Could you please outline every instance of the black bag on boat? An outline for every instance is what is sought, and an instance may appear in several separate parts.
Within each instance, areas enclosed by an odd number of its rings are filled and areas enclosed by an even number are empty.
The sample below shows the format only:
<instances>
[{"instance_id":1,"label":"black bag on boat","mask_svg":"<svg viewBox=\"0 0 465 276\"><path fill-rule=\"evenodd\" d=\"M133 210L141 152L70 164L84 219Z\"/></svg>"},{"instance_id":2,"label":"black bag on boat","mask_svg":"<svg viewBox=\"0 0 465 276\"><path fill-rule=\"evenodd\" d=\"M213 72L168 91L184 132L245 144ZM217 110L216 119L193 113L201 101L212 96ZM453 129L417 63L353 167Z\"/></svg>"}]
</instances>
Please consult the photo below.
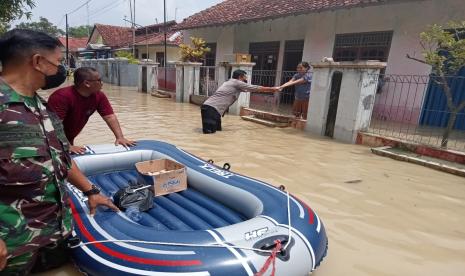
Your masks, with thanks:
<instances>
[{"instance_id":1,"label":"black bag on boat","mask_svg":"<svg viewBox=\"0 0 465 276\"><path fill-rule=\"evenodd\" d=\"M139 211L144 212L154 207L154 197L153 190L152 186L148 186L137 184L130 183L128 187L120 189L114 196L113 199L114 204L121 210L124 211L130 207L135 207L139 209Z\"/></svg>"}]
</instances>

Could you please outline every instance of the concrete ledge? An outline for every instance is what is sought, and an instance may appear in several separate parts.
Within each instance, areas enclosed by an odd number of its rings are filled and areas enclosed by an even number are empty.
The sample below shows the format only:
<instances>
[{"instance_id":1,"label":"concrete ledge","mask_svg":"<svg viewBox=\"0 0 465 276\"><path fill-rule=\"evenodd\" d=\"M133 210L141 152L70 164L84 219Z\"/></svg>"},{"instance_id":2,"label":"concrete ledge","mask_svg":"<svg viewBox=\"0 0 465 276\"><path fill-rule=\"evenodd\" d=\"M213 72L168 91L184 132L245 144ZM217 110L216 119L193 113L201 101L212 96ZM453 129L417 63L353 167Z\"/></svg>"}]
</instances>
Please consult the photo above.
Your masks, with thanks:
<instances>
[{"instance_id":1,"label":"concrete ledge","mask_svg":"<svg viewBox=\"0 0 465 276\"><path fill-rule=\"evenodd\" d=\"M167 91L158 89L153 92L149 93L153 96L159 98L169 98L173 100L177 99L176 98L176 93L174 92Z\"/></svg>"},{"instance_id":2,"label":"concrete ledge","mask_svg":"<svg viewBox=\"0 0 465 276\"><path fill-rule=\"evenodd\" d=\"M408 162L420 165L437 170L453 174L459 176L465 177L465 166L446 161L446 163L442 160L435 158L430 158L415 154L408 151L409 150L396 149L389 146L385 146L387 147L373 148L372 153L382 156L388 157L396 160Z\"/></svg>"},{"instance_id":3,"label":"concrete ledge","mask_svg":"<svg viewBox=\"0 0 465 276\"><path fill-rule=\"evenodd\" d=\"M450 150L435 148L419 144L403 141L399 139L392 138L371 134L360 132L357 137L356 143L362 145L373 147L380 147L387 146L405 149L411 152L421 155L461 164L465 164L465 152L461 152Z\"/></svg>"},{"instance_id":4,"label":"concrete ledge","mask_svg":"<svg viewBox=\"0 0 465 276\"><path fill-rule=\"evenodd\" d=\"M283 123L271 121L268 120L255 117L255 115L250 115L248 116L241 116L241 118L247 121L255 122L256 123L270 127L277 127L284 128L289 126L289 124L287 123Z\"/></svg>"}]
</instances>

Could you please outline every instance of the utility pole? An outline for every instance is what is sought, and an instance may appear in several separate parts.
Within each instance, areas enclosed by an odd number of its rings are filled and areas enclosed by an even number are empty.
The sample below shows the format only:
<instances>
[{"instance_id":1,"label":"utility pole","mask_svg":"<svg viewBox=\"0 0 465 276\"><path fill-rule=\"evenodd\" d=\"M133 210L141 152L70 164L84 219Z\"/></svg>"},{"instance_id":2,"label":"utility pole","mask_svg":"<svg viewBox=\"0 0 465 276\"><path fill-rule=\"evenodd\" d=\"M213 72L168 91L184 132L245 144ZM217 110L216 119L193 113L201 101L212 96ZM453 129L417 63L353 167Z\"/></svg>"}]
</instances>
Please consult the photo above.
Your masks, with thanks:
<instances>
[{"instance_id":1,"label":"utility pole","mask_svg":"<svg viewBox=\"0 0 465 276\"><path fill-rule=\"evenodd\" d=\"M68 14L66 14L66 62L69 69L70 64L69 59L69 41L68 24Z\"/></svg>"},{"instance_id":2,"label":"utility pole","mask_svg":"<svg viewBox=\"0 0 465 276\"><path fill-rule=\"evenodd\" d=\"M146 35L145 33L146 47L146 54L147 58L145 59L149 59L149 52L148 35L148 29L146 25L145 27L134 22L134 25L138 27L139 28L145 28L145 31ZM126 19L126 17L125 15L124 21L128 22L133 23Z\"/></svg>"},{"instance_id":3,"label":"utility pole","mask_svg":"<svg viewBox=\"0 0 465 276\"><path fill-rule=\"evenodd\" d=\"M90 27L89 29L90 24L89 9L89 2L86 3L87 17L87 28L88 38L90 35Z\"/></svg>"},{"instance_id":4,"label":"utility pole","mask_svg":"<svg viewBox=\"0 0 465 276\"><path fill-rule=\"evenodd\" d=\"M164 84L165 90L167 87L167 36L166 17L166 0L164 0L164 68L165 66L164 75Z\"/></svg>"},{"instance_id":5,"label":"utility pole","mask_svg":"<svg viewBox=\"0 0 465 276\"><path fill-rule=\"evenodd\" d=\"M132 53L135 58L135 36L134 19L132 4L132 2L133 1L129 0L130 9L131 17L131 25L133 37L132 49Z\"/></svg>"}]
</instances>

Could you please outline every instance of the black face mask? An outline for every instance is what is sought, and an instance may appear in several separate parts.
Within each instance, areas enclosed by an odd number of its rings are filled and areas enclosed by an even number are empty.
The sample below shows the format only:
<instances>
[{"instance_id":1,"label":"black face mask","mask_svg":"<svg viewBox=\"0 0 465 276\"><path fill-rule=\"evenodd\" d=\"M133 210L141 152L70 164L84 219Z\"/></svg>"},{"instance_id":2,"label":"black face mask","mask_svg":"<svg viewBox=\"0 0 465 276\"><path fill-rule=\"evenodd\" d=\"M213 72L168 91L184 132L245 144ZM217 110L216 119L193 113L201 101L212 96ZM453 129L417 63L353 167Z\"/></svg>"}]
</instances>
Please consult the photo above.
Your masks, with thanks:
<instances>
[{"instance_id":1,"label":"black face mask","mask_svg":"<svg viewBox=\"0 0 465 276\"><path fill-rule=\"evenodd\" d=\"M45 86L42 87L43 91L44 90L55 88L59 86L65 82L67 76L66 72L66 68L62 65L58 65L57 68L57 73L53 75L47 76L49 75L45 75Z\"/></svg>"},{"instance_id":2,"label":"black face mask","mask_svg":"<svg viewBox=\"0 0 465 276\"><path fill-rule=\"evenodd\" d=\"M45 90L55 88L61 85L66 79L67 75L66 68L62 65L57 65L48 60L47 58L43 57L47 62L57 67L57 73L49 76L43 73L45 77L45 84L41 89Z\"/></svg>"}]
</instances>

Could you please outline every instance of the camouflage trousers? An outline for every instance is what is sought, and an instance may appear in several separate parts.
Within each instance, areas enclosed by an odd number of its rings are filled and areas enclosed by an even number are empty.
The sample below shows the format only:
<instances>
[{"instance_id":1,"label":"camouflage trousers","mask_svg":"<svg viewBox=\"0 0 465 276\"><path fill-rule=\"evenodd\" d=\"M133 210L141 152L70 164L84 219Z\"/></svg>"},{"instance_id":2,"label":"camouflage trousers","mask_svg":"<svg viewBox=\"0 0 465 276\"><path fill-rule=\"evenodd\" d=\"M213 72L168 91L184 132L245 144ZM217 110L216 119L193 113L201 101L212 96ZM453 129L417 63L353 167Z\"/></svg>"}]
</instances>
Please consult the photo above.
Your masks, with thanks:
<instances>
[{"instance_id":1,"label":"camouflage trousers","mask_svg":"<svg viewBox=\"0 0 465 276\"><path fill-rule=\"evenodd\" d=\"M18 276L27 275L30 273L37 273L42 272L59 267L69 261L69 250L67 247L67 243L64 239L57 242L38 249L38 250L8 259L6 267L0 272L0 276Z\"/></svg>"}]
</instances>

